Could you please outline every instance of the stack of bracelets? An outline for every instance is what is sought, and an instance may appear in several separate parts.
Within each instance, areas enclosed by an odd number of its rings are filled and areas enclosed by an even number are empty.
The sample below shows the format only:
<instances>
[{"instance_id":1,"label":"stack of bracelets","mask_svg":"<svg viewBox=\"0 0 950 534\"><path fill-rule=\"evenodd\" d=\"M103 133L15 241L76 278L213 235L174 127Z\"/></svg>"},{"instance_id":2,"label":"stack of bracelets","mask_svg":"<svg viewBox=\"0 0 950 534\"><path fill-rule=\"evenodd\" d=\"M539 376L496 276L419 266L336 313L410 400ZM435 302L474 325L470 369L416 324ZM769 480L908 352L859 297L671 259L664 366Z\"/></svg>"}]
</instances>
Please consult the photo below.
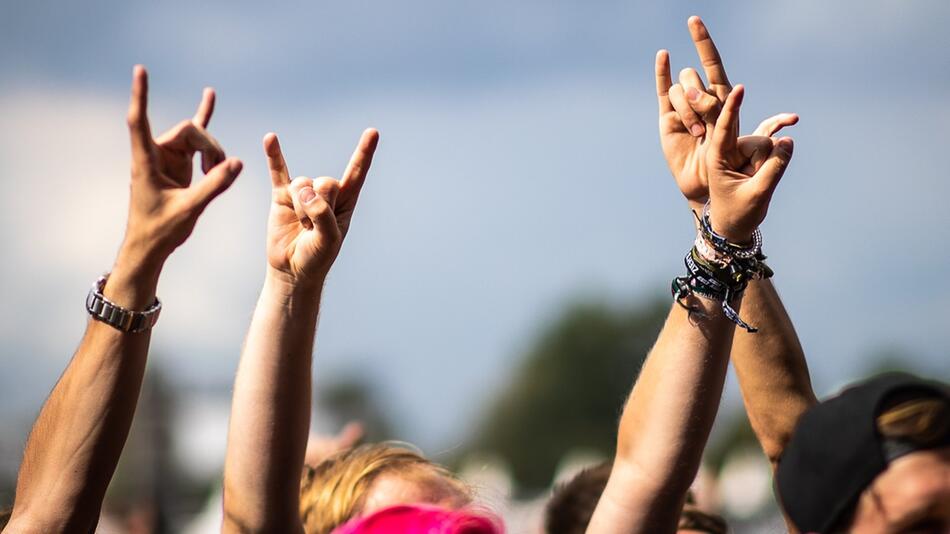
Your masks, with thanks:
<instances>
[{"instance_id":1,"label":"stack of bracelets","mask_svg":"<svg viewBox=\"0 0 950 534\"><path fill-rule=\"evenodd\" d=\"M766 258L762 253L762 236L758 228L754 231L751 245L740 245L729 242L725 237L718 234L713 230L710 223L709 202L707 202L701 217L697 215L699 222L699 230L694 246L685 257L687 275L672 280L672 294L679 304L692 312L696 310L685 303L685 298L692 294L721 303L724 315L737 325L753 334L758 330L743 321L730 303L736 297L741 295L750 280L771 278L773 271L763 262Z\"/></svg>"}]
</instances>

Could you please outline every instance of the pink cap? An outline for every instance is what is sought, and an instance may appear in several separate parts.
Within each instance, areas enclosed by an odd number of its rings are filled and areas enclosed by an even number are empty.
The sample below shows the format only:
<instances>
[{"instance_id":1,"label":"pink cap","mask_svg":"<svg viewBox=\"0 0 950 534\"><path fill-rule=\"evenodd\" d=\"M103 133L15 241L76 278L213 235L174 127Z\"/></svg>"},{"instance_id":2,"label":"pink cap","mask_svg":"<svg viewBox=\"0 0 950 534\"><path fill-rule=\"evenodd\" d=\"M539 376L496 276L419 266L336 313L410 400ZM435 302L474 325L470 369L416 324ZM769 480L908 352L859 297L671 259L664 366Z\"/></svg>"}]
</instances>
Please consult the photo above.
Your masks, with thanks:
<instances>
[{"instance_id":1,"label":"pink cap","mask_svg":"<svg viewBox=\"0 0 950 534\"><path fill-rule=\"evenodd\" d=\"M495 518L465 510L453 510L427 505L398 505L377 511L368 516L352 520L334 530L334 534L381 534L408 533L435 534L504 534L504 529L500 521Z\"/></svg>"}]
</instances>

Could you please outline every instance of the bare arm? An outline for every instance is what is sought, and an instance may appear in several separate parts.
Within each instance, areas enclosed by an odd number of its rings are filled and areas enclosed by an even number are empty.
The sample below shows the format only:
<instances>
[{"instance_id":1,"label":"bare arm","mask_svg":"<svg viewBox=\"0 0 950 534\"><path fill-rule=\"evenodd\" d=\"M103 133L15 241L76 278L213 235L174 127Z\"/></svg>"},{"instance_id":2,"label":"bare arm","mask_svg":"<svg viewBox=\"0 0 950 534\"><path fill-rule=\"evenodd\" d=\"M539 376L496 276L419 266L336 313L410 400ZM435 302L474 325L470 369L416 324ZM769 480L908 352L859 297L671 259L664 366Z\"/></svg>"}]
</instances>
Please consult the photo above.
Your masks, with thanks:
<instances>
[{"instance_id":1,"label":"bare arm","mask_svg":"<svg viewBox=\"0 0 950 534\"><path fill-rule=\"evenodd\" d=\"M302 532L298 509L299 481L308 434L311 409L311 359L321 288L295 288L269 272L254 313L235 381L225 472L225 524L240 528L235 530Z\"/></svg>"},{"instance_id":2,"label":"bare arm","mask_svg":"<svg viewBox=\"0 0 950 534\"><path fill-rule=\"evenodd\" d=\"M299 487L308 437L311 407L311 359L320 298L325 278L341 247L378 140L376 130L366 130L341 180L303 177L291 181L276 136L269 134L264 141L272 178L273 198L268 231L268 269L263 289L251 323L235 381L224 478L224 532L303 532L299 511Z\"/></svg>"},{"instance_id":3,"label":"bare arm","mask_svg":"<svg viewBox=\"0 0 950 534\"><path fill-rule=\"evenodd\" d=\"M706 317L701 319L695 313L693 321L684 310L673 309L627 403L621 420L614 469L588 529L590 534L645 532L673 532L688 488L697 471L705 443L716 413L724 379L728 352L733 338L735 326L723 316L714 302L692 297L692 301ZM738 143L738 114L744 91L739 85L728 96L712 132L709 148L705 154L713 212L712 224L719 233L735 243L748 242L753 231L765 217L771 196L791 157L791 140L773 141L766 137L758 138L758 145L770 147L764 162L755 172L751 171ZM664 92L660 92L661 113L674 110Z\"/></svg>"},{"instance_id":4,"label":"bare arm","mask_svg":"<svg viewBox=\"0 0 950 534\"><path fill-rule=\"evenodd\" d=\"M753 430L770 460L776 462L800 415L815 401L803 352L793 326L771 281L761 280L750 283L743 300L746 315L751 323L759 328L759 333L751 334L741 329L736 334L731 354ZM690 68L681 70L678 83L671 85L669 58L665 52L658 53L656 73L659 94L667 93L673 109L661 110L660 133L665 155L678 184L693 211L700 213L709 193L704 154L711 140L709 133L713 128L726 95L731 89L720 54L706 27L698 17L691 17L688 26L709 85L705 86L698 72ZM739 152L750 157L754 168L764 162L764 154L754 154L760 136L771 137L783 128L798 123L798 115L782 113L764 120L750 137L739 139Z\"/></svg>"},{"instance_id":5,"label":"bare arm","mask_svg":"<svg viewBox=\"0 0 950 534\"><path fill-rule=\"evenodd\" d=\"M125 442L137 402L145 365L150 333L123 333L101 322L90 321L78 350L44 405L31 431L17 479L16 499L12 518L5 532L44 532L91 531L97 523L102 500ZM143 310L154 301L157 274L139 274L120 257L106 287L105 297L129 309Z\"/></svg>"},{"instance_id":6,"label":"bare arm","mask_svg":"<svg viewBox=\"0 0 950 534\"><path fill-rule=\"evenodd\" d=\"M44 405L30 434L17 480L16 497L12 518L5 532L35 532L92 531L97 523L102 500L125 442L135 410L146 363L150 332L126 333L100 322L90 320L78 349ZM144 310L154 302L160 272L168 255L188 237L198 216L212 199L229 187L241 169L238 160L225 160L223 152L205 130L213 108L214 92L206 91L197 115L156 140L152 140L146 116L147 80L144 68L135 68L129 116L133 153L131 197L127 234L103 292L106 299L131 310ZM203 152L208 177L189 188L193 154Z\"/></svg>"},{"instance_id":7,"label":"bare arm","mask_svg":"<svg viewBox=\"0 0 950 534\"><path fill-rule=\"evenodd\" d=\"M708 318L691 317L679 304L674 304L656 343L645 363L624 409L619 428L616 456L608 483L589 525L588 534L674 532L686 493L697 472L705 444L719 405L734 328L732 323L723 316L716 303L690 297L690 304L699 307Z\"/></svg>"},{"instance_id":8,"label":"bare arm","mask_svg":"<svg viewBox=\"0 0 950 534\"><path fill-rule=\"evenodd\" d=\"M737 374L743 398L752 427L765 453L774 467L792 434L799 417L817 401L813 391L805 357L791 321L771 280L760 280L750 283L744 298L745 311L749 318L760 326L759 332L752 334L743 331L737 332L730 355Z\"/></svg>"}]
</instances>

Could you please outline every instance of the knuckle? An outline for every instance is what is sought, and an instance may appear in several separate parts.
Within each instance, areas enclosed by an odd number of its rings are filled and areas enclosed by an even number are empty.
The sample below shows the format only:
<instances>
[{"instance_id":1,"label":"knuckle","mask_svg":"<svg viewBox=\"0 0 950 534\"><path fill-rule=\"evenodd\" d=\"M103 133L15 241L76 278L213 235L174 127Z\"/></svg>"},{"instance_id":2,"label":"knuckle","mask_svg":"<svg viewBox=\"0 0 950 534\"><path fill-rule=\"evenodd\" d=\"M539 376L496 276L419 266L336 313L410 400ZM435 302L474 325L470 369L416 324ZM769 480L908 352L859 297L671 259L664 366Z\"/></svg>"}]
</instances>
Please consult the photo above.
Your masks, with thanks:
<instances>
[{"instance_id":1,"label":"knuckle","mask_svg":"<svg viewBox=\"0 0 950 534\"><path fill-rule=\"evenodd\" d=\"M721 60L717 53L712 55L701 60L701 63L703 66L708 68L719 67L721 63Z\"/></svg>"},{"instance_id":2,"label":"knuckle","mask_svg":"<svg viewBox=\"0 0 950 534\"><path fill-rule=\"evenodd\" d=\"M308 185L312 185L312 181L309 177L303 176L298 176L292 180L290 184L291 188L295 190Z\"/></svg>"},{"instance_id":3,"label":"knuckle","mask_svg":"<svg viewBox=\"0 0 950 534\"><path fill-rule=\"evenodd\" d=\"M200 133L200 131L196 125L190 120L185 119L179 125L181 132L188 135L192 135L196 133Z\"/></svg>"}]
</instances>

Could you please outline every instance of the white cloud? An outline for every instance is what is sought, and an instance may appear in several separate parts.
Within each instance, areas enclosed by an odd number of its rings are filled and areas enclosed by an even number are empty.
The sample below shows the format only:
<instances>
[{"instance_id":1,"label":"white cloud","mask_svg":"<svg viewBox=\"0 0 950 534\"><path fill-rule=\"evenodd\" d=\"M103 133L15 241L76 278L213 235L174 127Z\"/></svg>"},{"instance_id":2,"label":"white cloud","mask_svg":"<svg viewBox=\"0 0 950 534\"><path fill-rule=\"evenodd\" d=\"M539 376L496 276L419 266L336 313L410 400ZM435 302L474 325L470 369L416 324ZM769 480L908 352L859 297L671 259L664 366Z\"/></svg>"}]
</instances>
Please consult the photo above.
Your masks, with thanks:
<instances>
[{"instance_id":1,"label":"white cloud","mask_svg":"<svg viewBox=\"0 0 950 534\"><path fill-rule=\"evenodd\" d=\"M572 19L551 13L534 27L528 17L537 4L518 8L524 17L496 21L488 11L458 36L443 21L464 15L443 6L429 19L406 22L416 31L402 39L396 24L388 48L371 39L352 51L344 45L369 38L347 32L346 18L320 21L337 27L341 40L320 56L306 57L317 38L300 32L270 37L245 13L230 14L220 25L246 37L233 46L214 38L206 57L161 53L161 24L146 30L146 57L166 61L153 78L153 121L156 131L189 114L201 83L224 78L212 132L246 163L243 177L204 215L190 241L172 257L159 290L167 306L155 337L155 356L189 380L229 380L263 273L263 240L269 188L259 144L264 131L278 131L294 174L339 174L361 128L379 126L383 142L348 241L327 290L315 368L322 379L352 368L379 376L387 385L385 401L408 425L407 437L438 448L462 434L481 404L513 368L512 358L541 320L551 317L564 297L583 289L615 298L663 292L689 239L689 226L658 150L652 82L652 49L624 49L612 8L582 21L572 39ZM905 276L947 267L941 200L948 196L939 126L950 118L943 103L948 81L937 76L896 92L891 82L905 65L885 63L881 85L852 80L861 28L843 27L835 38L836 6L825 23L811 3L798 15L758 8L719 28L738 80L750 82L746 125L778 108L801 112L795 161L776 198L766 236L782 289L819 377L845 377L859 368L858 354L876 337L916 346L947 346L947 330L935 328L935 312L950 290L940 279L927 286ZM121 237L125 214L128 152L124 122L126 86L92 76L77 81L45 63L20 84L0 91L0 241L5 254L0 270L9 306L0 307L0 334L11 349L3 358L8 377L47 364L41 395L59 372L83 329L81 301L93 277L109 266ZM658 46L681 46L676 62L693 57L683 24L673 31L631 7L619 10ZM766 62L784 46L792 59L822 51L809 45L808 31L841 42L844 50L825 65ZM921 63L946 63L946 48L921 50ZM866 28L887 19L884 9L851 20ZM280 50L267 69L257 65L272 38ZM919 32L931 22L914 20L886 31ZM782 22L762 49L743 43L764 41L772 19ZM181 42L197 46L205 34L189 30ZM74 69L103 68L83 56ZM900 318L889 323L879 311L896 308ZM603 62L621 55L630 60L606 69ZM388 27L384 10L370 24ZM303 17L287 22L291 30L307 24ZM52 326L38 333L37 316ZM740 23L759 20L747 33ZM279 16L258 23L279 26Z\"/></svg>"}]
</instances>

